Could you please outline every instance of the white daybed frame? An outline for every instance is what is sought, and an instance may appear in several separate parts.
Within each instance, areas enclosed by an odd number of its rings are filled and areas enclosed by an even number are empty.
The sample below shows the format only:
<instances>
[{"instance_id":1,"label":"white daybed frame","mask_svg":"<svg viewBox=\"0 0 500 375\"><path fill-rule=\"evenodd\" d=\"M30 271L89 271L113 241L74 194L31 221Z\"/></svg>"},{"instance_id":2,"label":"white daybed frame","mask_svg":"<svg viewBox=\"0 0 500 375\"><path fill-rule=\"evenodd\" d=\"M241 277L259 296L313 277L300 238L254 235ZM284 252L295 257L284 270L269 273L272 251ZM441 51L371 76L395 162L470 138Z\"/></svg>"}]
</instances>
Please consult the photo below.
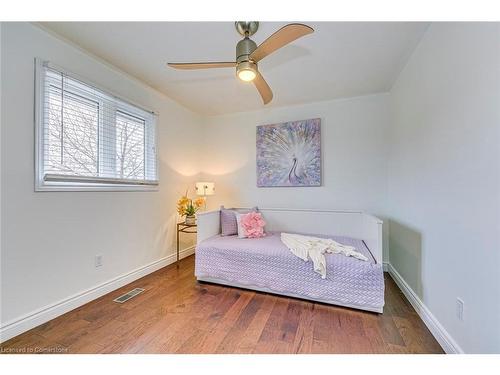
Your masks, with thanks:
<instances>
[{"instance_id":1,"label":"white daybed frame","mask_svg":"<svg viewBox=\"0 0 500 375\"><path fill-rule=\"evenodd\" d=\"M383 259L382 234L383 221L375 216L358 211L306 209L259 208L266 221L266 230L272 231L308 233L350 237L363 240L373 256L377 264L382 264ZM198 213L197 218L197 243L221 233L220 216L220 210ZM249 289L304 299L304 296L295 295L290 293L278 293L269 289L237 284L215 278L197 277L199 281L221 284L245 289ZM383 309L374 309L361 306L342 304L332 301L313 299L315 301L382 313Z\"/></svg>"}]
</instances>

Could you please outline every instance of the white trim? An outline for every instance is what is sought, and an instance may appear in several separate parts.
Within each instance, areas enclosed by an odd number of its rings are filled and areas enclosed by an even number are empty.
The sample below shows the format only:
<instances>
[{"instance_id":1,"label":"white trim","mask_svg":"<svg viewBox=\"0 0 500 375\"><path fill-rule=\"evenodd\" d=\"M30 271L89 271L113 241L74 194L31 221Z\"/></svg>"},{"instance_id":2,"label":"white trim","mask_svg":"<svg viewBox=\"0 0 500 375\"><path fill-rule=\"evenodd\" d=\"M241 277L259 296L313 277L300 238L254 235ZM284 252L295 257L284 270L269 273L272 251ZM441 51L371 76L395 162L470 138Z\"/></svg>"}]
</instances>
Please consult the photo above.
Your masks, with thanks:
<instances>
[{"instance_id":1,"label":"white trim","mask_svg":"<svg viewBox=\"0 0 500 375\"><path fill-rule=\"evenodd\" d=\"M102 183L96 184L82 184L72 183L72 184L52 182L52 183L47 182L42 186L36 188L35 192L100 192L104 191L121 192L154 192L159 191L159 185L129 185L107 184Z\"/></svg>"},{"instance_id":2,"label":"white trim","mask_svg":"<svg viewBox=\"0 0 500 375\"><path fill-rule=\"evenodd\" d=\"M44 174L44 181L57 182L82 183L103 183L113 185L113 184L126 185L152 185L156 186L159 184L159 180L148 180L126 179L103 177L91 177L74 175L52 174Z\"/></svg>"},{"instance_id":3,"label":"white trim","mask_svg":"<svg viewBox=\"0 0 500 375\"><path fill-rule=\"evenodd\" d=\"M389 262L383 262L383 271L385 272L389 272Z\"/></svg>"},{"instance_id":4,"label":"white trim","mask_svg":"<svg viewBox=\"0 0 500 375\"><path fill-rule=\"evenodd\" d=\"M403 293L413 307L424 323L447 354L463 354L464 352L452 337L446 330L423 302L403 278L392 265L391 263L384 263L384 268L387 264L388 271L391 276Z\"/></svg>"},{"instance_id":5,"label":"white trim","mask_svg":"<svg viewBox=\"0 0 500 375\"><path fill-rule=\"evenodd\" d=\"M43 135L40 133L42 129L40 125L43 121L43 114L42 110L44 97L44 75L42 72L43 66L43 62L40 58L35 58L34 63L34 78L35 80L34 85L35 89L34 94L34 132L35 136L34 145L35 149L34 151L35 181L35 191L37 191L43 186L42 182L43 178L42 173L44 168L41 168L40 161L43 160Z\"/></svg>"},{"instance_id":6,"label":"white trim","mask_svg":"<svg viewBox=\"0 0 500 375\"><path fill-rule=\"evenodd\" d=\"M55 303L34 311L23 316L7 322L0 327L0 343L40 325L87 303L128 284L136 280L175 262L176 260L176 254L172 254L127 273L112 279L94 287L78 293ZM181 259L195 253L195 246L191 246L181 251L180 256Z\"/></svg>"}]
</instances>

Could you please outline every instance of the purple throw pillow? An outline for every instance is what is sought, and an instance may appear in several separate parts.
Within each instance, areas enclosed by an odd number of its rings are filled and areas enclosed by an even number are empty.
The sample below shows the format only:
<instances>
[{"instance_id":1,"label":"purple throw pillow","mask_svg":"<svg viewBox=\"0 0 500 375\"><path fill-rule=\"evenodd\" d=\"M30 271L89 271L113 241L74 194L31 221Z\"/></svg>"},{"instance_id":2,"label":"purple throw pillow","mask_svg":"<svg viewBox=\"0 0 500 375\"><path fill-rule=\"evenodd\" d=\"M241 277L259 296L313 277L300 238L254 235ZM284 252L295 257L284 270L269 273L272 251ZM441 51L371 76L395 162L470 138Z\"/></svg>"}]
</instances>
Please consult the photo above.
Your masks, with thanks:
<instances>
[{"instance_id":1,"label":"purple throw pillow","mask_svg":"<svg viewBox=\"0 0 500 375\"><path fill-rule=\"evenodd\" d=\"M255 207L251 209L239 210L225 209L224 206L221 206L220 211L221 233L222 236L238 235L238 228L236 216L236 212L242 213L257 212L259 208Z\"/></svg>"}]
</instances>

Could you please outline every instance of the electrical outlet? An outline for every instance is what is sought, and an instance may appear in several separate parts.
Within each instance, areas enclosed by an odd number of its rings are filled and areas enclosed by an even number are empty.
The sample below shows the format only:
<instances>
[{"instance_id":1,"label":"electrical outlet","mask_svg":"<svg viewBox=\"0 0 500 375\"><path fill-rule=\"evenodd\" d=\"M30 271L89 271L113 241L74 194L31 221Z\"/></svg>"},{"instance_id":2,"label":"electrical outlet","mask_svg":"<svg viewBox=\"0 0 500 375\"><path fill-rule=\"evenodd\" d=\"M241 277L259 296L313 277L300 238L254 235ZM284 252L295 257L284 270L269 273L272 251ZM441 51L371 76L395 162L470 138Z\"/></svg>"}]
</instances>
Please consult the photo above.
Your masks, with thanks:
<instances>
[{"instance_id":1,"label":"electrical outlet","mask_svg":"<svg viewBox=\"0 0 500 375\"><path fill-rule=\"evenodd\" d=\"M96 255L95 258L95 265L96 269L97 267L101 267L102 265L102 255Z\"/></svg>"},{"instance_id":2,"label":"electrical outlet","mask_svg":"<svg viewBox=\"0 0 500 375\"><path fill-rule=\"evenodd\" d=\"M464 320L464 301L461 299L457 297L456 304L456 314L458 319L462 321Z\"/></svg>"}]
</instances>

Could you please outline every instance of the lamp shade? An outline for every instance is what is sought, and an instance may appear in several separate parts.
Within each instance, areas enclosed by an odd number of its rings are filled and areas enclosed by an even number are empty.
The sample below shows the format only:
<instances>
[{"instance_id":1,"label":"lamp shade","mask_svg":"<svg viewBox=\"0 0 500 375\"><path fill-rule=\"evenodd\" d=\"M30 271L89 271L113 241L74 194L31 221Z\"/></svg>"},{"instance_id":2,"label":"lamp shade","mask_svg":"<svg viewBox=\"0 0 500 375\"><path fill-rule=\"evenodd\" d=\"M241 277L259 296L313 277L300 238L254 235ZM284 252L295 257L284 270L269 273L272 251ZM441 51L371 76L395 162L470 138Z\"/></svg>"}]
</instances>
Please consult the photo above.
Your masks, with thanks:
<instances>
[{"instance_id":1,"label":"lamp shade","mask_svg":"<svg viewBox=\"0 0 500 375\"><path fill-rule=\"evenodd\" d=\"M215 184L212 182L197 182L195 186L196 192L197 195L204 196L214 195L215 191Z\"/></svg>"}]
</instances>

